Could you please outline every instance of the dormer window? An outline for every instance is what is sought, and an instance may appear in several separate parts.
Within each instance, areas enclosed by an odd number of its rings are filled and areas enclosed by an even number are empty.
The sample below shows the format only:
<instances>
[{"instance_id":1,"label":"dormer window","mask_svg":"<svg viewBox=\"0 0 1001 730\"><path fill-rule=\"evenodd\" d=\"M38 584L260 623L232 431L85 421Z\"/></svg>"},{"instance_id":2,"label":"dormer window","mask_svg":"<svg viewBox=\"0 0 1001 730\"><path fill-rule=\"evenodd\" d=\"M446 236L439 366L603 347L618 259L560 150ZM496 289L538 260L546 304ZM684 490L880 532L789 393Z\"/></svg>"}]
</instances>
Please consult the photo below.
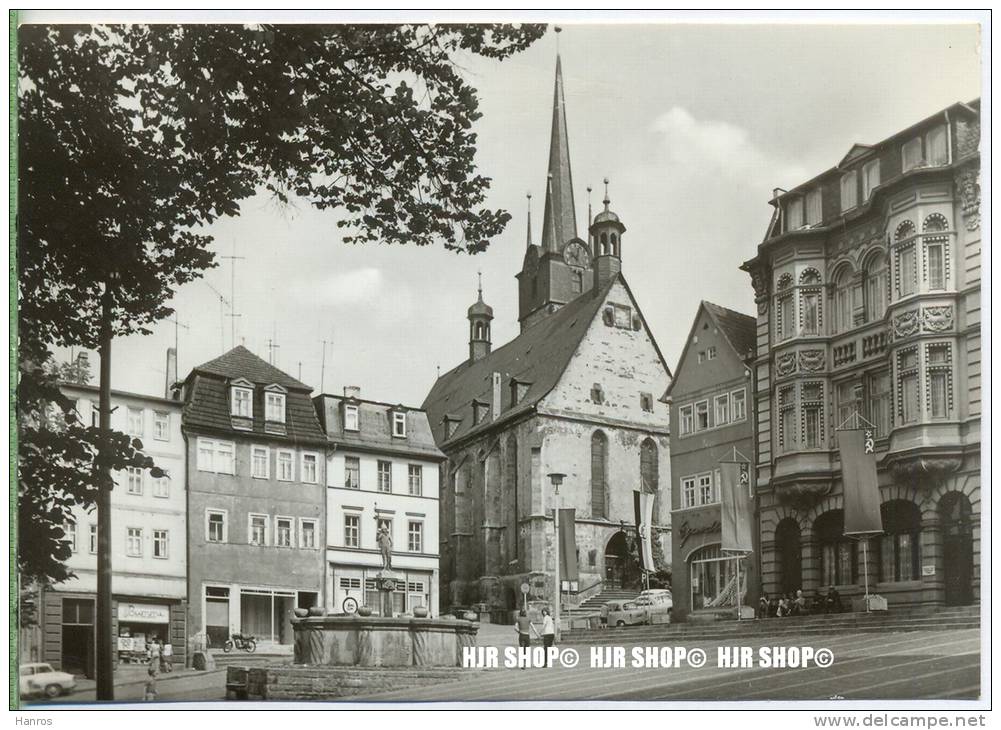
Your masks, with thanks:
<instances>
[{"instance_id":1,"label":"dormer window","mask_svg":"<svg viewBox=\"0 0 1001 730\"><path fill-rule=\"evenodd\" d=\"M242 379L233 383L231 387L231 416L238 418L253 419L253 388L252 384Z\"/></svg>"},{"instance_id":2,"label":"dormer window","mask_svg":"<svg viewBox=\"0 0 1001 730\"><path fill-rule=\"evenodd\" d=\"M473 404L474 424L478 424L484 421L489 412L489 404L485 402L474 399Z\"/></svg>"},{"instance_id":3,"label":"dormer window","mask_svg":"<svg viewBox=\"0 0 1001 730\"><path fill-rule=\"evenodd\" d=\"M531 383L513 379L510 381L511 395L511 405L513 406L518 404L526 397Z\"/></svg>"},{"instance_id":4,"label":"dormer window","mask_svg":"<svg viewBox=\"0 0 1001 730\"><path fill-rule=\"evenodd\" d=\"M394 438L406 438L406 412L394 411L392 414L392 433Z\"/></svg>"},{"instance_id":5,"label":"dormer window","mask_svg":"<svg viewBox=\"0 0 1001 730\"><path fill-rule=\"evenodd\" d=\"M450 416L446 415L443 419L445 434L445 439L451 438L456 432L461 422L461 419L455 416Z\"/></svg>"},{"instance_id":6,"label":"dormer window","mask_svg":"<svg viewBox=\"0 0 1001 730\"><path fill-rule=\"evenodd\" d=\"M344 407L344 429L350 431L359 431L359 413L357 405L346 404Z\"/></svg>"},{"instance_id":7,"label":"dormer window","mask_svg":"<svg viewBox=\"0 0 1001 730\"><path fill-rule=\"evenodd\" d=\"M284 393L270 392L266 392L265 397L266 401L265 406L265 416L267 421L272 422L285 423L285 415L286 397Z\"/></svg>"}]
</instances>

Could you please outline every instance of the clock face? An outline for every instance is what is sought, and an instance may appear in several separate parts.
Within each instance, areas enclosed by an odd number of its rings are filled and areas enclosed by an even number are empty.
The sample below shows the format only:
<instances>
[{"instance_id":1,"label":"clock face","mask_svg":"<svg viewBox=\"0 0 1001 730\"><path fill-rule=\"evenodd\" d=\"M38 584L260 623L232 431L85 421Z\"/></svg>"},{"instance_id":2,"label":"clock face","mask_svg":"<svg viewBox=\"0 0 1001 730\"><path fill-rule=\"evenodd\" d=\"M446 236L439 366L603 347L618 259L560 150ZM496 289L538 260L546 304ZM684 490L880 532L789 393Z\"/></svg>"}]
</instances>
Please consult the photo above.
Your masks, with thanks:
<instances>
[{"instance_id":1,"label":"clock face","mask_svg":"<svg viewBox=\"0 0 1001 730\"><path fill-rule=\"evenodd\" d=\"M573 241L564 248L564 257L567 265L585 268L589 265L589 256L586 247L577 241Z\"/></svg>"}]
</instances>

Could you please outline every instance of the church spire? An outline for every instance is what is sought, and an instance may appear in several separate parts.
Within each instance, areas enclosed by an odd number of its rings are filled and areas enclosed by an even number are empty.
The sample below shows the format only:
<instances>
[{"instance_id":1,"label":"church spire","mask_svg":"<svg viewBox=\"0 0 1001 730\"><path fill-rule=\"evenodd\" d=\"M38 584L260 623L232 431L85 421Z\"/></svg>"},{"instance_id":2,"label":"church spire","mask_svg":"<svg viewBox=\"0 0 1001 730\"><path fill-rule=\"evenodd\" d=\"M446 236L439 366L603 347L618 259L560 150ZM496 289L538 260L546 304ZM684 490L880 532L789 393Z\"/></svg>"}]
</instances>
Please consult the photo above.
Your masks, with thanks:
<instances>
[{"instance_id":1,"label":"church spire","mask_svg":"<svg viewBox=\"0 0 1001 730\"><path fill-rule=\"evenodd\" d=\"M559 252L567 241L576 237L577 233L568 140L563 82L560 57L557 55L552 124L547 186L543 225L542 244L542 252Z\"/></svg>"}]
</instances>

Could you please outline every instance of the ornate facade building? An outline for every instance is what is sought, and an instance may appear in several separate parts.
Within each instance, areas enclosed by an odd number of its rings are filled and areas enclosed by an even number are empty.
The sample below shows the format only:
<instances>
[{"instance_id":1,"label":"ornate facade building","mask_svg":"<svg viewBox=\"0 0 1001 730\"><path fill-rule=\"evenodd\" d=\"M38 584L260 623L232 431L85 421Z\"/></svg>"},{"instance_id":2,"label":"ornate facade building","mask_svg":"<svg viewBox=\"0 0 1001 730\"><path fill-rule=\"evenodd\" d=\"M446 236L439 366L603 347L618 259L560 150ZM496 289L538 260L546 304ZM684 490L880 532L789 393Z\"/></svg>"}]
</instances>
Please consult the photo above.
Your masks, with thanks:
<instances>
[{"instance_id":1,"label":"ornate facade building","mask_svg":"<svg viewBox=\"0 0 1001 730\"><path fill-rule=\"evenodd\" d=\"M657 399L669 384L670 372L621 271L625 226L611 209L606 190L604 210L589 221L588 241L577 236L561 70L558 58L546 200L541 245L529 239L519 280L519 336L496 350L491 343L492 308L480 298L468 309L469 357L437 380L424 403L437 446L448 456L440 503L442 608L483 602L498 610L515 608L521 602L520 584L529 583L531 597L550 598L555 565L553 507L575 508L577 553L581 574L577 588L587 594L606 585L638 584L639 572L635 564L633 490L643 489L656 494L654 528L666 568L670 560L670 463L668 451L668 407ZM567 475L557 496L547 475L556 471Z\"/></svg>"},{"instance_id":2,"label":"ornate facade building","mask_svg":"<svg viewBox=\"0 0 1001 730\"><path fill-rule=\"evenodd\" d=\"M835 167L788 191L776 191L772 221L755 257L742 266L752 277L757 306L756 406L757 426L757 492L759 497L763 587L769 593L837 586L842 595L860 595L866 582L893 605L974 603L980 597L981 244L979 206L980 107L976 101L953 105L875 145L856 144ZM837 431L869 422L874 426L884 534L868 541L868 576L864 575L862 546L843 535L843 504Z\"/></svg>"}]
</instances>

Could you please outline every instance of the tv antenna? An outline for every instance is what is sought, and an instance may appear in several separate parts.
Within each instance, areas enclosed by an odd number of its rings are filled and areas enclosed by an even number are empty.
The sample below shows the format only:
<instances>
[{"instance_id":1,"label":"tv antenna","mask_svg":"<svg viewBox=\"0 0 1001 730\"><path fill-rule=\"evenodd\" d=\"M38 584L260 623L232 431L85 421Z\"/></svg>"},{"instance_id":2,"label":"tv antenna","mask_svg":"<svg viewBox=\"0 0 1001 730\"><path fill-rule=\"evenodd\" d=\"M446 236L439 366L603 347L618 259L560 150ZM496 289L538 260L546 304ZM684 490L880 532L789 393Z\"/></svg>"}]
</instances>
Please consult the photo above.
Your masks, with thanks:
<instances>
[{"instance_id":1,"label":"tv antenna","mask_svg":"<svg viewBox=\"0 0 1001 730\"><path fill-rule=\"evenodd\" d=\"M225 343L224 341L225 307L228 306L232 312L232 306L225 296L209 283L206 280L202 279L203 283L207 286L218 296L220 303L220 342L223 353L224 351Z\"/></svg>"},{"instance_id":2,"label":"tv antenna","mask_svg":"<svg viewBox=\"0 0 1001 730\"><path fill-rule=\"evenodd\" d=\"M239 256L235 255L236 249L235 239L233 245L233 254L228 256L221 256L218 258L230 260L231 270L231 281L230 312L229 316L231 321L231 337L232 347L235 347L235 328L236 318L243 316L235 312L235 271L236 261L241 260L245 260L246 256Z\"/></svg>"}]
</instances>

